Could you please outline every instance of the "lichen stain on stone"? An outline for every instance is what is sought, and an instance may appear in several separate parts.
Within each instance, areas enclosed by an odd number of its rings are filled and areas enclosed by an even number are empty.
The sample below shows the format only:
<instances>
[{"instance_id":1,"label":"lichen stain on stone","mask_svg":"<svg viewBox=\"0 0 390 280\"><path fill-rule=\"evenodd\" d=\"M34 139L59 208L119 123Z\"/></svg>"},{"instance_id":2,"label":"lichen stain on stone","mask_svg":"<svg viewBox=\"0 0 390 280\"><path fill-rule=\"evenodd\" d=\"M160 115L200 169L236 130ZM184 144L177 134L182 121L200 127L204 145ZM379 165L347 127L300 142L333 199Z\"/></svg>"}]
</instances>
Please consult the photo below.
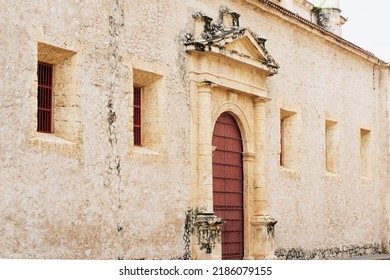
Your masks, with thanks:
<instances>
[{"instance_id":1,"label":"lichen stain on stone","mask_svg":"<svg viewBox=\"0 0 390 280\"><path fill-rule=\"evenodd\" d=\"M109 59L108 64L110 71L110 79L108 82L109 87L107 93L107 108L108 140L111 148L107 157L107 177L105 183L105 187L109 189L109 196L108 200L111 205L110 209L112 213L113 220L115 221L116 227L112 229L114 235L112 239L113 250L114 256L118 259L124 259L123 242L123 224L124 218L122 208L122 202L123 184L121 174L121 160L118 148L118 140L117 136L120 132L117 122L118 99L123 88L120 64L121 58L120 53L120 47L121 37L123 33L122 27L124 26L124 12L122 7L123 2L119 0L112 0L111 2L108 20L109 22Z\"/></svg>"},{"instance_id":2,"label":"lichen stain on stone","mask_svg":"<svg viewBox=\"0 0 390 280\"><path fill-rule=\"evenodd\" d=\"M382 253L381 248L379 244L365 244L367 245L346 246L324 249L305 250L301 248L284 249L280 248L275 251L275 255L280 259L285 260L306 260L319 259L317 260L326 259L345 259L368 255L376 255Z\"/></svg>"},{"instance_id":3,"label":"lichen stain on stone","mask_svg":"<svg viewBox=\"0 0 390 280\"><path fill-rule=\"evenodd\" d=\"M108 117L107 118L109 125L109 136L108 140L111 145L112 145L117 143L117 139L116 135L115 130L116 114L112 107L109 107Z\"/></svg>"},{"instance_id":4,"label":"lichen stain on stone","mask_svg":"<svg viewBox=\"0 0 390 280\"><path fill-rule=\"evenodd\" d=\"M108 119L107 117L109 125L111 126L115 123L116 119L116 114L113 110L112 106L109 106L109 110L110 110L108 114Z\"/></svg>"}]
</instances>

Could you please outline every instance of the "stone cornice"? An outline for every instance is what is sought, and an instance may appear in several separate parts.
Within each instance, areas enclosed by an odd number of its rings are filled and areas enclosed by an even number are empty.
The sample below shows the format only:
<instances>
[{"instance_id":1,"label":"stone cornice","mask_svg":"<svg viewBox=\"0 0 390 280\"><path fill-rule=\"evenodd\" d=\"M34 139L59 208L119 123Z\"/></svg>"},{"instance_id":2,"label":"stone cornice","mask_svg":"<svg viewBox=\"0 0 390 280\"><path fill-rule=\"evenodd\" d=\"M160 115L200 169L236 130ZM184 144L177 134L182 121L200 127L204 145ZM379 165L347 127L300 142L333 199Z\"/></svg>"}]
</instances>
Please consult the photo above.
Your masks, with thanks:
<instances>
[{"instance_id":1,"label":"stone cornice","mask_svg":"<svg viewBox=\"0 0 390 280\"><path fill-rule=\"evenodd\" d=\"M296 24L298 22L302 27L308 31L319 34L318 32L326 36L321 36L322 38L335 44L345 49L346 50L356 54L365 59L371 62L382 66L389 67L389 64L377 57L372 53L354 44L335 34L316 24L305 19L297 14L290 11L278 5L271 1L267 0L245 0L246 3L262 10Z\"/></svg>"}]
</instances>

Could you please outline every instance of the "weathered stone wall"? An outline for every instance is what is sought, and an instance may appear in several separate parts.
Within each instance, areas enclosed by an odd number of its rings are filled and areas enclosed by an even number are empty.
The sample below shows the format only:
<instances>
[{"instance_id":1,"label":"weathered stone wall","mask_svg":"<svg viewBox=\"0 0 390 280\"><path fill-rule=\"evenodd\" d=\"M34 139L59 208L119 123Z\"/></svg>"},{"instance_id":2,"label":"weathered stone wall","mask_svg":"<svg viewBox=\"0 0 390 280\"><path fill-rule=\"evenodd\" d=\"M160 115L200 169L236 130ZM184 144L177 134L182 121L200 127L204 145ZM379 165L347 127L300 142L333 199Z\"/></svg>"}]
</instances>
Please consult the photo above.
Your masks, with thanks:
<instances>
[{"instance_id":1,"label":"weathered stone wall","mask_svg":"<svg viewBox=\"0 0 390 280\"><path fill-rule=\"evenodd\" d=\"M387 214L382 224L382 229L383 233L382 240L382 244L386 252L390 252L390 188L388 187L390 184L390 170L389 165L390 157L390 137L388 137L390 130L390 121L388 111L389 113L390 107L390 99L388 98L390 95L390 86L389 82L390 76L390 71L389 67L380 69L379 75L375 75L375 80L378 84L381 91L381 97L380 106L382 113L383 118L387 117L389 121L381 123L381 138L385 139L389 139L388 143L384 141L382 143L382 150L387 151L381 154L381 161L385 163L381 167L381 173L384 178L386 178L382 183L382 190L381 195L383 199L382 202L382 211Z\"/></svg>"},{"instance_id":2,"label":"weathered stone wall","mask_svg":"<svg viewBox=\"0 0 390 280\"><path fill-rule=\"evenodd\" d=\"M241 16L247 26L256 26L260 36L268 39L266 47L280 65L279 74L269 79L269 91L271 100L268 104L268 143L266 171L270 189L270 215L278 220L276 227L276 248L299 248L308 251L318 248L325 248L332 250L340 244L357 248L370 244L382 244L382 224L386 222L385 214L378 205L383 188L389 188L381 178L388 176L380 170L388 167L387 161L382 156L379 147L388 136L383 127L385 110L381 106L381 98L387 98L387 94L382 92L380 86L373 76L373 64L326 42L304 29L284 24L278 19L262 14L256 17L256 12L250 12ZM287 169L279 166L280 141L279 143L280 108L295 112L300 116L298 159L299 165L293 169ZM339 164L340 170L336 173L326 172L325 152L324 147L326 118L339 122L340 152ZM360 129L370 130L370 177L365 177L360 175Z\"/></svg>"},{"instance_id":3,"label":"weathered stone wall","mask_svg":"<svg viewBox=\"0 0 390 280\"><path fill-rule=\"evenodd\" d=\"M185 66L187 57L181 40L193 27L192 14L200 11L217 19L221 1L146 1L99 0L49 1L40 0L26 3L0 1L2 8L0 22L4 27L0 32L0 71L5 74L0 76L0 223L0 258L161 259L182 258L185 252L184 229L187 208L191 206L191 173L198 170L190 163L194 156L192 123L196 122L192 96ZM387 91L380 90L385 84L373 79L373 64L303 28L298 27L264 11L245 6L246 1L225 1L224 5L241 14L241 26L249 27L261 37L267 38L267 48L280 65L279 74L268 79L270 101L267 105L266 180L270 187L270 215L278 221L275 229L276 245L281 259L291 255L290 250L309 252L339 248L364 248L368 244L375 244L372 254L386 238L382 236L388 225L383 211L385 204L378 208L382 193L386 192L387 160L383 155L385 136L383 131ZM63 91L73 98L65 114L57 113L58 120L79 115L81 124L67 126L65 131L75 129L75 135L54 134L50 136L36 133L36 114L38 42L74 52L70 60L74 86L68 85ZM159 77L152 85L159 92L149 99L158 129L157 142L151 132L147 147L134 147L132 132L132 88L136 71L150 72ZM280 109L296 112L299 122L297 165L293 170L279 167ZM340 131L340 171L334 174L326 172L324 145L325 119L337 120ZM372 146L370 175L367 179L360 176L360 128L370 130ZM252 123L253 109L245 96L237 96ZM218 96L226 93L216 91L214 108L218 107ZM153 124L149 123L146 129L153 130ZM324 257L330 255L319 253L313 255Z\"/></svg>"},{"instance_id":4,"label":"weathered stone wall","mask_svg":"<svg viewBox=\"0 0 390 280\"><path fill-rule=\"evenodd\" d=\"M277 32L273 29L264 28L262 35L268 39L268 48L280 65L279 74L269 80L271 102L269 108L269 159L267 167L271 186L271 215L279 221L276 227L276 246L283 248L303 248L308 251L318 247L331 249L341 244L359 247L366 244L381 243L381 224L384 219L383 213L377 205L380 200L383 183L379 174L381 165L386 163L381 160L380 150L374 148L370 154L371 169L370 178L360 176L360 153L359 140L361 127L371 131L371 147L377 147L385 138L379 137L381 132L381 119L379 109L379 89L373 87L373 65L353 55L348 54L337 47L325 43L321 39L313 40L312 35L303 30L280 24ZM278 167L279 142L270 139L278 139L278 111L280 107L296 112L300 115L301 122L298 159L299 165L294 171ZM340 158L337 159L341 167L337 173L326 173L324 144L325 122L328 118L338 122L340 142ZM281 41L280 38L290 38Z\"/></svg>"},{"instance_id":5,"label":"weathered stone wall","mask_svg":"<svg viewBox=\"0 0 390 280\"><path fill-rule=\"evenodd\" d=\"M1 59L6 75L2 77L1 112L2 116L1 131L1 219L6 226L1 228L0 241L1 257L22 258L95 258L105 259L128 258L180 258L184 252L183 233L185 213L189 204L189 174L186 143L189 132L189 112L180 67L179 32L170 32L177 20L169 17L178 3L152 3L141 1L135 5L118 1L36 1L28 4L12 3L3 4L6 9L2 15L2 23L10 27L0 33L3 41ZM79 96L82 127L81 140L59 134L49 135L36 133L36 68L38 53L38 42L73 51L72 61L76 86L71 86L65 94ZM132 147L132 100L133 66L162 75L170 81L156 98L162 98L162 107L156 116L156 121L165 123L165 135L159 137L163 143L150 144L157 150ZM70 105L68 112L55 112L55 121L72 118ZM177 158L184 159L178 165ZM176 34L173 38L167 34ZM167 102L171 109L167 111Z\"/></svg>"}]
</instances>

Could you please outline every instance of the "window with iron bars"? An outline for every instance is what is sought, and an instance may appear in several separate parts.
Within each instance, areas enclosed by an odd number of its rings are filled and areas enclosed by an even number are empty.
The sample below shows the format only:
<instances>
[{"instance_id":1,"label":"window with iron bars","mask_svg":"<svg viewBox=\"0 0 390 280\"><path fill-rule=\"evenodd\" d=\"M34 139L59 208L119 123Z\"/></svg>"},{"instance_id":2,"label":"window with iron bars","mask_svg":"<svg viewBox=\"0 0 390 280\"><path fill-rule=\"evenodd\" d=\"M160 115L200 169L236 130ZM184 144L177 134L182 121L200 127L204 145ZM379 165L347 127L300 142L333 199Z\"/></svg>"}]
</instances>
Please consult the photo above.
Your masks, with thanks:
<instances>
[{"instance_id":1,"label":"window with iron bars","mask_svg":"<svg viewBox=\"0 0 390 280\"><path fill-rule=\"evenodd\" d=\"M142 144L141 134L142 132L142 118L141 120L142 114L141 112L142 108L142 91L141 87L135 86L134 87L134 94L133 99L134 97L133 104L133 121L134 141L134 145L137 146L141 146Z\"/></svg>"},{"instance_id":2,"label":"window with iron bars","mask_svg":"<svg viewBox=\"0 0 390 280\"><path fill-rule=\"evenodd\" d=\"M37 131L45 133L52 133L52 102L53 102L52 98L53 92L52 93L53 86L52 88L53 80L53 65L41 62L38 62L38 69L37 73L38 79L38 86L37 109Z\"/></svg>"}]
</instances>

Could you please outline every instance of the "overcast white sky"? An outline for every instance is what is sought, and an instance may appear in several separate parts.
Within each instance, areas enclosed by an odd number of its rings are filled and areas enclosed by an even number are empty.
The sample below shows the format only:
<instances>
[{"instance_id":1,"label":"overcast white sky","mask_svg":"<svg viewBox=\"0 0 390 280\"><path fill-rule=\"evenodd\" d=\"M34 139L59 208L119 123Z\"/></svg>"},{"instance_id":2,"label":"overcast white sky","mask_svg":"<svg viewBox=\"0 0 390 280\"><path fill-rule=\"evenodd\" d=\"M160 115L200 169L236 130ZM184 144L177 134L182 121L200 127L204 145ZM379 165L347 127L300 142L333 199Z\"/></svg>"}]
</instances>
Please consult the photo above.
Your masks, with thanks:
<instances>
[{"instance_id":1,"label":"overcast white sky","mask_svg":"<svg viewBox=\"0 0 390 280\"><path fill-rule=\"evenodd\" d=\"M387 62L390 62L390 12L390 0L340 0L340 4L343 16L349 19L343 26L343 37L349 41L373 53L378 57Z\"/></svg>"}]
</instances>

